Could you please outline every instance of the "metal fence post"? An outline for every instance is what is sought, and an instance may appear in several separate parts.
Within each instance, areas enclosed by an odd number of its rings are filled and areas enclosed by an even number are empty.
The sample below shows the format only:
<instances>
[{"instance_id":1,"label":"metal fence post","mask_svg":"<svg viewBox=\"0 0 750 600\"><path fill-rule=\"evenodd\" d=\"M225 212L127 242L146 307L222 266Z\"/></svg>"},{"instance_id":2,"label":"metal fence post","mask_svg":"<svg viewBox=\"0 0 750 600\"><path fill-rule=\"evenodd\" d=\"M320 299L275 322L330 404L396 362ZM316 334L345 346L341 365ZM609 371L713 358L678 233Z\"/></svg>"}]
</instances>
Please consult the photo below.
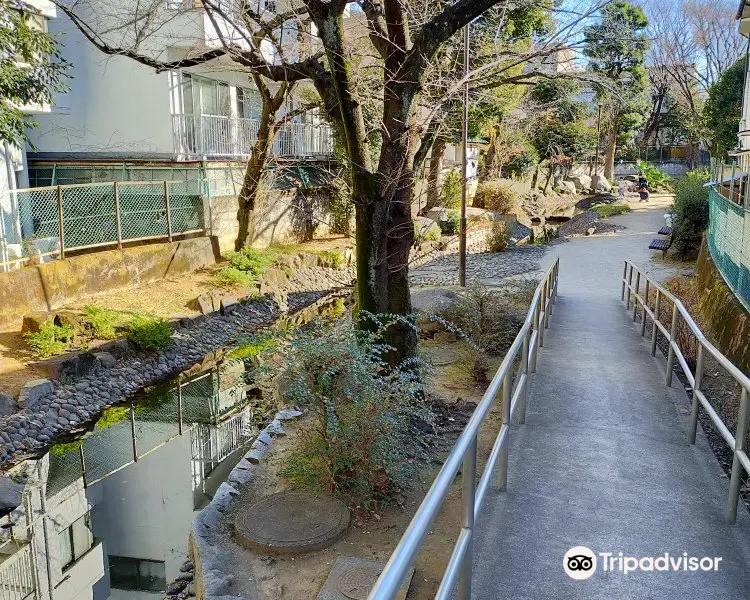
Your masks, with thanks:
<instances>
[{"instance_id":1,"label":"metal fence post","mask_svg":"<svg viewBox=\"0 0 750 600\"><path fill-rule=\"evenodd\" d=\"M81 467L82 473L82 477L84 489L88 488L86 477L86 468L84 452L83 447L83 441L81 441L81 445L79 447L79 456Z\"/></svg>"},{"instance_id":2,"label":"metal fence post","mask_svg":"<svg viewBox=\"0 0 750 600\"><path fill-rule=\"evenodd\" d=\"M544 335L544 327L542 314L544 306L544 295L540 294L539 300L539 304L537 313L536 318L536 327L538 334L538 347L543 347Z\"/></svg>"},{"instance_id":3,"label":"metal fence post","mask_svg":"<svg viewBox=\"0 0 750 600\"><path fill-rule=\"evenodd\" d=\"M531 373L536 373L537 353L539 345L539 340L537 336L537 341L536 345L532 348L530 348L530 363L529 367ZM538 302L537 305L534 309L531 326L529 331L530 335L533 334L533 331L537 330L538 313L539 307Z\"/></svg>"},{"instance_id":4,"label":"metal fence post","mask_svg":"<svg viewBox=\"0 0 750 600\"><path fill-rule=\"evenodd\" d=\"M639 270L637 273L635 286L633 302L634 302L633 307L633 322L635 322L637 318L638 299L638 295L640 287L641 274Z\"/></svg>"},{"instance_id":5,"label":"metal fence post","mask_svg":"<svg viewBox=\"0 0 750 600\"><path fill-rule=\"evenodd\" d=\"M646 309L648 305L650 288L649 283L650 283L648 279L646 279L645 291L644 296L644 302L642 308L641 337L645 336L646 322L646 317L647 313Z\"/></svg>"},{"instance_id":6,"label":"metal fence post","mask_svg":"<svg viewBox=\"0 0 750 600\"><path fill-rule=\"evenodd\" d=\"M730 193L729 199L732 203L734 200L735 181L736 169L736 160L733 160L732 163Z\"/></svg>"},{"instance_id":7,"label":"metal fence post","mask_svg":"<svg viewBox=\"0 0 750 600\"><path fill-rule=\"evenodd\" d=\"M500 450L498 459L497 484L497 489L504 492L507 488L508 463L509 449L509 431L504 443ZM503 414L502 419L502 426L510 427L510 416L512 389L512 369L508 369L504 377L502 389Z\"/></svg>"},{"instance_id":8,"label":"metal fence post","mask_svg":"<svg viewBox=\"0 0 750 600\"><path fill-rule=\"evenodd\" d=\"M62 189L61 185L57 185L57 196L58 218L58 223L60 247L60 259L65 259L64 226L63 203Z\"/></svg>"},{"instance_id":9,"label":"metal fence post","mask_svg":"<svg viewBox=\"0 0 750 600\"><path fill-rule=\"evenodd\" d=\"M621 300L625 301L626 279L627 277L628 263L626 260L624 263L624 267L622 279Z\"/></svg>"},{"instance_id":10,"label":"metal fence post","mask_svg":"<svg viewBox=\"0 0 750 600\"><path fill-rule=\"evenodd\" d=\"M131 431L132 439L132 443L133 457L135 462L139 461L138 460L137 447L136 437L135 418L135 414L134 409L131 405L130 411Z\"/></svg>"},{"instance_id":11,"label":"metal fence post","mask_svg":"<svg viewBox=\"0 0 750 600\"><path fill-rule=\"evenodd\" d=\"M171 219L170 200L169 195L168 182L164 180L163 187L166 211L167 227L168 241L172 243L172 228Z\"/></svg>"},{"instance_id":12,"label":"metal fence post","mask_svg":"<svg viewBox=\"0 0 750 600\"><path fill-rule=\"evenodd\" d=\"M476 487L477 438L475 435L468 449L463 461L462 474L463 514L463 528L470 530L470 538L463 558L459 575L458 592L458 600L471 600L472 571L473 559L473 536Z\"/></svg>"},{"instance_id":13,"label":"metal fence post","mask_svg":"<svg viewBox=\"0 0 750 600\"><path fill-rule=\"evenodd\" d=\"M549 317L551 308L550 293L550 281L547 277L544 288L544 321L543 325L545 329L549 327Z\"/></svg>"},{"instance_id":14,"label":"metal fence post","mask_svg":"<svg viewBox=\"0 0 750 600\"><path fill-rule=\"evenodd\" d=\"M671 324L667 362L665 381L666 387L671 387L675 354L674 346L676 338L677 322L678 315L677 304L673 302L672 319Z\"/></svg>"},{"instance_id":15,"label":"metal fence post","mask_svg":"<svg viewBox=\"0 0 750 600\"><path fill-rule=\"evenodd\" d=\"M627 291L625 301L626 299L626 310L629 310L632 281L633 273L633 265L631 264L630 266L627 285Z\"/></svg>"},{"instance_id":16,"label":"metal fence post","mask_svg":"<svg viewBox=\"0 0 750 600\"><path fill-rule=\"evenodd\" d=\"M696 364L695 379L692 397L691 417L689 431L689 444L695 444L697 431L699 403L698 392L701 386L704 367L704 350L703 345L699 343Z\"/></svg>"},{"instance_id":17,"label":"metal fence post","mask_svg":"<svg viewBox=\"0 0 750 600\"><path fill-rule=\"evenodd\" d=\"M178 380L177 395L178 421L178 434L183 436L183 421L182 398L182 382Z\"/></svg>"},{"instance_id":18,"label":"metal fence post","mask_svg":"<svg viewBox=\"0 0 750 600\"><path fill-rule=\"evenodd\" d=\"M117 243L118 249L122 250L122 239L121 220L119 198L119 194L118 183L116 180L113 184L115 215L116 232L117 238Z\"/></svg>"},{"instance_id":19,"label":"metal fence post","mask_svg":"<svg viewBox=\"0 0 750 600\"><path fill-rule=\"evenodd\" d=\"M745 450L745 440L747 435L748 425L748 391L743 388L741 396L737 427L736 431L735 444L730 485L730 489L727 507L726 520L730 525L736 521L738 503L742 478L744 469L738 457L737 453Z\"/></svg>"},{"instance_id":20,"label":"metal fence post","mask_svg":"<svg viewBox=\"0 0 750 600\"><path fill-rule=\"evenodd\" d=\"M656 353L657 341L657 337L659 330L657 326L657 320L658 322L660 317L661 299L661 292L657 287L655 306L654 314L654 318L652 326L651 353L654 357Z\"/></svg>"},{"instance_id":21,"label":"metal fence post","mask_svg":"<svg viewBox=\"0 0 750 600\"><path fill-rule=\"evenodd\" d=\"M530 328L524 336L522 347L521 366L520 364L521 373L524 379L523 386L523 390L519 398L518 417L518 424L525 424L528 391L529 359Z\"/></svg>"}]
</instances>

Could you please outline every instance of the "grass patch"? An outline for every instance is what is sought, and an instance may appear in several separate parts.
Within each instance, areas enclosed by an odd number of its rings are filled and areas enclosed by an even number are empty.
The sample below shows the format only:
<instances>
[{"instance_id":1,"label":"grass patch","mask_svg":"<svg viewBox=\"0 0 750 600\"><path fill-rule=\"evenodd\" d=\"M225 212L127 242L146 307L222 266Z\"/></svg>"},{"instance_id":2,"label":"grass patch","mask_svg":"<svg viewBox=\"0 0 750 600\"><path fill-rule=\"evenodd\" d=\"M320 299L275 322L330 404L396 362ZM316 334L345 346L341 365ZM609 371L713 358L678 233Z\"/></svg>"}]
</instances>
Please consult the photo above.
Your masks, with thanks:
<instances>
[{"instance_id":1,"label":"grass patch","mask_svg":"<svg viewBox=\"0 0 750 600\"><path fill-rule=\"evenodd\" d=\"M228 359L250 359L264 354L277 348L279 344L278 336L271 332L263 332L255 336L241 340L239 346L226 355Z\"/></svg>"},{"instance_id":2,"label":"grass patch","mask_svg":"<svg viewBox=\"0 0 750 600\"><path fill-rule=\"evenodd\" d=\"M274 264L281 253L281 247L272 246L263 250L247 247L239 251L228 253L226 257L230 264L223 267L214 275L219 284L228 287L242 286L247 287L254 285L268 267Z\"/></svg>"},{"instance_id":3,"label":"grass patch","mask_svg":"<svg viewBox=\"0 0 750 600\"><path fill-rule=\"evenodd\" d=\"M92 305L86 305L84 308L84 313L94 339L105 339L103 340L113 339L117 337L116 327L122 323L122 318L120 313Z\"/></svg>"},{"instance_id":4,"label":"grass patch","mask_svg":"<svg viewBox=\"0 0 750 600\"><path fill-rule=\"evenodd\" d=\"M28 333L25 335L26 341L35 356L39 358L45 358L65 352L71 348L73 344L74 331L72 326L68 325L55 325L51 319L42 324L39 332L33 333Z\"/></svg>"},{"instance_id":5,"label":"grass patch","mask_svg":"<svg viewBox=\"0 0 750 600\"><path fill-rule=\"evenodd\" d=\"M340 269L344 264L344 257L340 250L336 249L332 250L324 250L317 253L323 260L329 264L331 268Z\"/></svg>"},{"instance_id":6,"label":"grass patch","mask_svg":"<svg viewBox=\"0 0 750 600\"><path fill-rule=\"evenodd\" d=\"M171 327L168 322L163 319L151 316L143 315L135 315L128 324L128 330L127 337L132 342L141 350L147 350L158 351L166 348L171 344L172 340L171 336L173 332Z\"/></svg>"},{"instance_id":7,"label":"grass patch","mask_svg":"<svg viewBox=\"0 0 750 600\"><path fill-rule=\"evenodd\" d=\"M601 218L607 218L621 214L627 213L631 211L631 209L628 205L622 204L595 204L590 208Z\"/></svg>"}]
</instances>

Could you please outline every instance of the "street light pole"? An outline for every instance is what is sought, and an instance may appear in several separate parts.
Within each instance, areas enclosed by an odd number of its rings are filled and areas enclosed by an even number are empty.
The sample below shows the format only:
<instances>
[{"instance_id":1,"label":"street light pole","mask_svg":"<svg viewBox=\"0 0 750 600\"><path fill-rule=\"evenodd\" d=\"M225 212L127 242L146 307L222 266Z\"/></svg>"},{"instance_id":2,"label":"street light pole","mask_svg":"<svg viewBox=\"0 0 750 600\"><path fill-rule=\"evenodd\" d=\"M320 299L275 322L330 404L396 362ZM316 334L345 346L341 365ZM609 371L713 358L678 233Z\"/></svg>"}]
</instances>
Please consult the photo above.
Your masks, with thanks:
<instances>
[{"instance_id":1,"label":"street light pole","mask_svg":"<svg viewBox=\"0 0 750 600\"><path fill-rule=\"evenodd\" d=\"M459 286L466 287L466 274L467 242L466 228L467 222L466 213L468 190L468 135L469 113L469 66L470 24L467 24L464 29L464 78L465 76L463 99L462 140L463 150L462 173L463 179L460 221L459 244Z\"/></svg>"}]
</instances>

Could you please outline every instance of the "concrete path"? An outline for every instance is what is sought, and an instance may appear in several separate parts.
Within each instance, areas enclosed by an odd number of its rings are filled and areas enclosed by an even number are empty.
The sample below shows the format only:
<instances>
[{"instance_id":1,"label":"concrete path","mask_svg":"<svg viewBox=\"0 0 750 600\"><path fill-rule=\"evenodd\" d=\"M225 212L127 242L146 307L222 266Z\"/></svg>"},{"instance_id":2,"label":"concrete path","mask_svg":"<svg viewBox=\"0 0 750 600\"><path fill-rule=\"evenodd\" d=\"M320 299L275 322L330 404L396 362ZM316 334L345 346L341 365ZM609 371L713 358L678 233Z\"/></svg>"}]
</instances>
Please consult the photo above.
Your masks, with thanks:
<instances>
[{"instance_id":1,"label":"concrete path","mask_svg":"<svg viewBox=\"0 0 750 600\"><path fill-rule=\"evenodd\" d=\"M750 519L743 508L735 527L723 523L729 484L701 433L696 447L687 444L688 401L681 387L665 388L659 366L619 301L622 260L630 258L645 266L649 256L648 243L663 222L663 208L617 217L629 228L617 237L583 238L554 247L560 258L560 294L533 382L526 425L513 427L507 493L490 492L478 524L480 532L475 547L473 598L527 600L560 599L700 599L745 600L750 597ZM572 546L585 546L597 553L640 557L674 556L721 557L717 571L637 572L605 571L601 556L593 577L582 581L570 579L563 570L563 556Z\"/></svg>"}]
</instances>

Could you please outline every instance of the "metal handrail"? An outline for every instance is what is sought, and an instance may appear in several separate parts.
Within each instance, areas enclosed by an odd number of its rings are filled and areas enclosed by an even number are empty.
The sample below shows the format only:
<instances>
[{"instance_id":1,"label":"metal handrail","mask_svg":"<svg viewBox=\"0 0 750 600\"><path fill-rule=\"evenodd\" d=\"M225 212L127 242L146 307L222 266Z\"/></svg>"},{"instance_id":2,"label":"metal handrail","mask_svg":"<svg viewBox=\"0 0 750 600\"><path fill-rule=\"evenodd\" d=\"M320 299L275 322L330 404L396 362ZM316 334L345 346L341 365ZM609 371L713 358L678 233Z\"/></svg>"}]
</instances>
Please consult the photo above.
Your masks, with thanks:
<instances>
[{"instance_id":1,"label":"metal handrail","mask_svg":"<svg viewBox=\"0 0 750 600\"><path fill-rule=\"evenodd\" d=\"M707 339L680 300L631 262L625 261L622 282L621 299L626 303L626 310L630 310L631 298L633 303L633 322L637 320L640 305L641 335L645 336L647 314L651 319L651 355L656 355L657 329L669 342L665 378L665 385L671 387L675 358L692 388L692 409L688 434L690 444L695 444L698 420L698 410L701 405L733 453L733 460L729 494L726 511L726 521L733 524L736 520L740 489L743 472L750 474L750 463L745 446L748 429L748 418L750 414L750 379ZM710 403L701 388L706 352L716 360L742 388L736 431L734 436ZM676 336L680 317L694 336L698 346L695 373L691 371ZM672 303L670 329L660 322L660 317L663 313L662 306L664 299ZM650 291L656 289L653 310L649 305ZM643 295L640 292L642 279L645 280Z\"/></svg>"},{"instance_id":2,"label":"metal handrail","mask_svg":"<svg viewBox=\"0 0 750 600\"><path fill-rule=\"evenodd\" d=\"M497 465L497 488L503 492L507 486L510 421L518 414L518 422L523 424L525 420L529 376L536 371L537 349L543 346L544 333L557 298L559 259L556 259L536 289L525 321L482 398L439 472L369 595L368 600L390 600L395 598L426 536L439 512L457 474L461 468L464 507L460 533L435 598L446 599L450 597L458 578L458 598L468 600L471 594L474 524ZM502 424L478 484L476 482L477 468L477 438L484 420L500 394L503 402L503 415ZM514 366L519 356L517 371L514 378Z\"/></svg>"}]
</instances>

